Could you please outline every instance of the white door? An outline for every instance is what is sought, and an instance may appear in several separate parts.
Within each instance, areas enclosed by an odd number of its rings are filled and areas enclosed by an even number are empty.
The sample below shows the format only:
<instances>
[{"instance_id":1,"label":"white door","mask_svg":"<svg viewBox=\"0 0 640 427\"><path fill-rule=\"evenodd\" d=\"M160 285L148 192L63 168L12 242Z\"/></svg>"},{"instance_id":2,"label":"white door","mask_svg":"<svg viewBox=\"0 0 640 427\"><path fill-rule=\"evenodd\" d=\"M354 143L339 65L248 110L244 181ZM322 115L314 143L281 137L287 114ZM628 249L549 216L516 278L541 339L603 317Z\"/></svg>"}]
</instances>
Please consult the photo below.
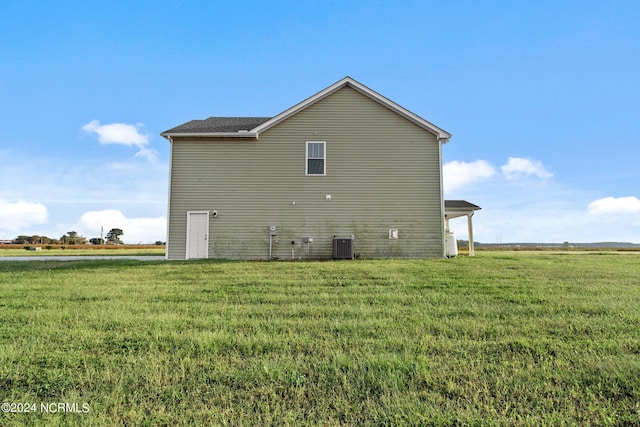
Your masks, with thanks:
<instances>
[{"instance_id":1,"label":"white door","mask_svg":"<svg viewBox=\"0 0 640 427\"><path fill-rule=\"evenodd\" d=\"M192 211L187 213L187 226L186 259L208 258L209 211Z\"/></svg>"}]
</instances>

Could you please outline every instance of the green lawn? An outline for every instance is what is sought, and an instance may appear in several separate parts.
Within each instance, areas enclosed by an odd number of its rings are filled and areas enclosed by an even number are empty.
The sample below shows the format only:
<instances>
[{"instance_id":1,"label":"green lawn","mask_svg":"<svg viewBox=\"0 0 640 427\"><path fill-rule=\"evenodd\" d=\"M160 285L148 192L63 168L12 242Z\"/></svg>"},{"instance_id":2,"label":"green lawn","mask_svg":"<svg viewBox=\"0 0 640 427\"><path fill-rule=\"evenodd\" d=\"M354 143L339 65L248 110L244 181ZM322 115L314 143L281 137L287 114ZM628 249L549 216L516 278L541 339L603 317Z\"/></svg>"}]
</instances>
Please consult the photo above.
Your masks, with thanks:
<instances>
[{"instance_id":1,"label":"green lawn","mask_svg":"<svg viewBox=\"0 0 640 427\"><path fill-rule=\"evenodd\" d=\"M461 257L450 260L307 262L138 262L134 261L0 262L0 401L37 404L36 413L0 413L0 425L529 425L634 425L640 423L640 253L479 252L475 258ZM41 406L62 402L80 413L44 412Z\"/></svg>"},{"instance_id":2,"label":"green lawn","mask_svg":"<svg viewBox=\"0 0 640 427\"><path fill-rule=\"evenodd\" d=\"M49 249L43 248L37 251L30 251L23 248L16 248L6 249L0 247L0 257L6 257L17 256L21 257L30 256L40 257L45 256L115 256L141 256L154 255L159 256L165 254L165 246L148 247L125 246L110 248L102 248L98 249L87 247L84 244L81 249L71 248L64 249L58 248Z\"/></svg>"}]
</instances>

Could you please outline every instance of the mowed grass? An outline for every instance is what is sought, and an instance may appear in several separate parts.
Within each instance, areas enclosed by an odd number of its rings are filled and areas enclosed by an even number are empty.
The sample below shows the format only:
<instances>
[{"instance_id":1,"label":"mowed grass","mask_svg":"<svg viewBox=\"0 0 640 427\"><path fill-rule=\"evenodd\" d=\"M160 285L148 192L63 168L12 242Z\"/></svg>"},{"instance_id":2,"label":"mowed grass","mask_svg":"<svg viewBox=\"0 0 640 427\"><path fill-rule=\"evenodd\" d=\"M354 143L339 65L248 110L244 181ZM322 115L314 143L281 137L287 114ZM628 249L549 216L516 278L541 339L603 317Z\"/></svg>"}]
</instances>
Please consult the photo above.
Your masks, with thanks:
<instances>
[{"instance_id":1,"label":"mowed grass","mask_svg":"<svg viewBox=\"0 0 640 427\"><path fill-rule=\"evenodd\" d=\"M573 425L634 425L640 423L640 253L580 253L480 252L475 258L461 257L450 260L307 262L162 262L104 261L0 263L0 400L4 402L89 404L89 413L0 413L0 425Z\"/></svg>"},{"instance_id":2,"label":"mowed grass","mask_svg":"<svg viewBox=\"0 0 640 427\"><path fill-rule=\"evenodd\" d=\"M139 245L141 246L133 245L114 246L110 247L106 246L92 247L88 245L77 245L78 247L71 245L64 249L58 246L50 249L44 248L40 246L41 250L35 251L25 250L24 247L16 247L17 245L12 245L8 248L0 246L0 257L10 257L17 256L21 257L30 256L36 257L49 256L53 257L58 256L143 256L152 255L157 256L165 254L165 246ZM26 247L31 245L22 245Z\"/></svg>"}]
</instances>

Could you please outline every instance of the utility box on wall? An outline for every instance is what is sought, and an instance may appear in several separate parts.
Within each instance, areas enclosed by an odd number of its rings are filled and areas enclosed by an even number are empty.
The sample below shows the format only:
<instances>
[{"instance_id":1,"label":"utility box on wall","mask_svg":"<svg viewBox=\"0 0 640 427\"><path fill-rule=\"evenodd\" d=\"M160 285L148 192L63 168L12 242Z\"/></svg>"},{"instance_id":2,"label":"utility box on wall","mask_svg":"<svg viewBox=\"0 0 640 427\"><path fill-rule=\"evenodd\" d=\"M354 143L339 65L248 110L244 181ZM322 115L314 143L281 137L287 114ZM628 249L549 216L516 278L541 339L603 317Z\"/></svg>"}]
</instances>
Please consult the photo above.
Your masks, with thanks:
<instances>
[{"instance_id":1,"label":"utility box on wall","mask_svg":"<svg viewBox=\"0 0 640 427\"><path fill-rule=\"evenodd\" d=\"M333 237L333 259L355 259L354 248L354 238L353 236L346 238Z\"/></svg>"}]
</instances>

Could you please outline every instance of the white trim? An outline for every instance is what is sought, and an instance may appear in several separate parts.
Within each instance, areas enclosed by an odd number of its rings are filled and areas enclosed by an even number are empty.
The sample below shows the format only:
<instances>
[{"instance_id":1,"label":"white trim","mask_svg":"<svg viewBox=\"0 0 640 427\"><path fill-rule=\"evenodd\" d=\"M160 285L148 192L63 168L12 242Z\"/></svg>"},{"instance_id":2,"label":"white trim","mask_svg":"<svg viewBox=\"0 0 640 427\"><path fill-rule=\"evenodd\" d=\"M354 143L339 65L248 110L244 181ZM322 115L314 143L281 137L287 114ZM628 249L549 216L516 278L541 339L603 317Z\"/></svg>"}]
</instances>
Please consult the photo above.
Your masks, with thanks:
<instances>
[{"instance_id":1,"label":"white trim","mask_svg":"<svg viewBox=\"0 0 640 427\"><path fill-rule=\"evenodd\" d=\"M206 222L206 231L205 238L206 242L205 249L205 254L204 258L208 258L209 252L209 236L210 232L209 210L196 210L194 211L187 211L187 217L186 238L185 259L190 259L189 254L190 240L189 242L190 234L190 214L206 214L207 221Z\"/></svg>"},{"instance_id":2,"label":"white trim","mask_svg":"<svg viewBox=\"0 0 640 427\"><path fill-rule=\"evenodd\" d=\"M305 148L305 176L326 176L327 168L327 162L326 141L306 141ZM323 174L309 174L308 169L308 164L309 156L308 158L309 150L309 144L323 144L323 159L324 163L323 164ZM319 158L314 158L317 159Z\"/></svg>"}]
</instances>

